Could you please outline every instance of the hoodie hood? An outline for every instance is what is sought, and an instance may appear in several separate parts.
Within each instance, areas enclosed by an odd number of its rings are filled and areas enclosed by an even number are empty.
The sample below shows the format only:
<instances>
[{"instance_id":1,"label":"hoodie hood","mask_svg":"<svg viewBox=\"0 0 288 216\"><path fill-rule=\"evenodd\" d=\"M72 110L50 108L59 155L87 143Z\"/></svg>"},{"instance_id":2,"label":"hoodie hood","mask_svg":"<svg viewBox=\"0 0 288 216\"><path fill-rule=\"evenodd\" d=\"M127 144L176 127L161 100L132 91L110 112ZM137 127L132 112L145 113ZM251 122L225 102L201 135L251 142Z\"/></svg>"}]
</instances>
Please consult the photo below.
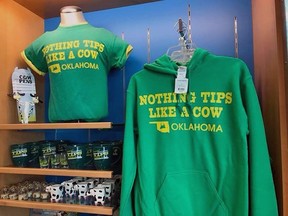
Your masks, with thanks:
<instances>
[{"instance_id":1,"label":"hoodie hood","mask_svg":"<svg viewBox=\"0 0 288 216\"><path fill-rule=\"evenodd\" d=\"M196 71L198 66L204 62L206 57L206 56L210 53L203 49L197 48L194 52L192 57L186 64L182 64L172 60L167 54L163 55L153 62L153 63L144 65L144 69L148 70L151 72L160 73L164 74L171 75L175 78L177 77L177 73L179 66L186 66L187 68L186 78L188 78L188 91L186 92L190 92L191 83L191 79L189 79L190 74L195 72ZM176 106L180 113L181 111L181 107L185 105L191 108L191 104L187 101L189 101L188 98L187 99L185 104L180 105L178 101L179 101L180 94L176 94L177 99ZM189 94L186 94L187 98Z\"/></svg>"},{"instance_id":2,"label":"hoodie hood","mask_svg":"<svg viewBox=\"0 0 288 216\"><path fill-rule=\"evenodd\" d=\"M179 66L186 66L187 68L187 76L189 76L189 73L195 70L199 64L203 62L205 60L205 56L209 54L206 50L198 48L194 51L194 53L191 59L185 64L184 65L174 61L166 54L163 55L157 59L152 63L144 65L144 68L150 71L156 72L159 73L170 74L176 76L177 76L177 71Z\"/></svg>"}]
</instances>

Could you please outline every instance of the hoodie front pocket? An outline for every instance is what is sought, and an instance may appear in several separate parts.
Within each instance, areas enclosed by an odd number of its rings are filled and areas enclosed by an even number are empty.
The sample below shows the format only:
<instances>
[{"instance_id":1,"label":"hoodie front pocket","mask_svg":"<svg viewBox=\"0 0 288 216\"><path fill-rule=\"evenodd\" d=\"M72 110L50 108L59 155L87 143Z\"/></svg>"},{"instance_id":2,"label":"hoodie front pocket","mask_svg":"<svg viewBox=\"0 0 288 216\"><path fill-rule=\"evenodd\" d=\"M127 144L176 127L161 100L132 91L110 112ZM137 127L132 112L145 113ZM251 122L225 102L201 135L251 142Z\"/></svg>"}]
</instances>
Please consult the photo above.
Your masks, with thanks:
<instances>
[{"instance_id":1,"label":"hoodie front pocket","mask_svg":"<svg viewBox=\"0 0 288 216\"><path fill-rule=\"evenodd\" d=\"M164 179L163 183L158 193L155 203L155 210L156 215L163 216L228 216L227 208L221 199L209 176L207 172L193 171L188 171L186 172L168 173Z\"/></svg>"}]
</instances>

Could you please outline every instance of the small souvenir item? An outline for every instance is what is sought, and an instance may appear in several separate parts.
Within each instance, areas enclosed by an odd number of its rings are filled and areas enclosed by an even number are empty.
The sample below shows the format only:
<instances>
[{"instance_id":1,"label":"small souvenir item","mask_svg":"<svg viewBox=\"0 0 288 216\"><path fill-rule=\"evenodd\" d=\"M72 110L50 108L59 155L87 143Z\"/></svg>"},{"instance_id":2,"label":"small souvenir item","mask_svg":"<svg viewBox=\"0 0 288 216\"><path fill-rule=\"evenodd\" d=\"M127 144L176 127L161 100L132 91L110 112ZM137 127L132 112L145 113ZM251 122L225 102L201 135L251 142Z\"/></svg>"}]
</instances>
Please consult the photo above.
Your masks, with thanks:
<instances>
[{"instance_id":1,"label":"small souvenir item","mask_svg":"<svg viewBox=\"0 0 288 216\"><path fill-rule=\"evenodd\" d=\"M49 193L42 191L40 194L40 198L43 200L47 200L49 196Z\"/></svg>"},{"instance_id":2,"label":"small souvenir item","mask_svg":"<svg viewBox=\"0 0 288 216\"><path fill-rule=\"evenodd\" d=\"M34 188L33 189L32 198L35 200L39 201L41 197L41 190L42 188L41 183L37 181L33 181Z\"/></svg>"},{"instance_id":3,"label":"small souvenir item","mask_svg":"<svg viewBox=\"0 0 288 216\"><path fill-rule=\"evenodd\" d=\"M99 179L98 179L90 178L92 179L88 179L84 181L88 183L88 189L92 189L92 188L96 187L99 182Z\"/></svg>"},{"instance_id":4,"label":"small souvenir item","mask_svg":"<svg viewBox=\"0 0 288 216\"><path fill-rule=\"evenodd\" d=\"M43 156L39 156L39 160L40 168L49 168L50 166L50 156L44 155Z\"/></svg>"},{"instance_id":5,"label":"small souvenir item","mask_svg":"<svg viewBox=\"0 0 288 216\"><path fill-rule=\"evenodd\" d=\"M51 199L50 197L51 202L55 202L57 203L62 201L63 200L64 186L60 184L55 184L53 185L47 186L46 188L46 192L50 193L50 195Z\"/></svg>"},{"instance_id":6,"label":"small souvenir item","mask_svg":"<svg viewBox=\"0 0 288 216\"><path fill-rule=\"evenodd\" d=\"M97 206L104 206L105 200L105 186L101 185L103 184L98 184L97 187L94 188L89 190L87 193L87 196L93 196L95 200L94 203Z\"/></svg>"},{"instance_id":7,"label":"small souvenir item","mask_svg":"<svg viewBox=\"0 0 288 216\"><path fill-rule=\"evenodd\" d=\"M33 182L28 182L27 185L28 193L27 191L28 199L32 199L33 194L34 186Z\"/></svg>"},{"instance_id":8,"label":"small souvenir item","mask_svg":"<svg viewBox=\"0 0 288 216\"><path fill-rule=\"evenodd\" d=\"M65 196L69 198L71 198L75 196L76 194L75 186L77 183L77 181L72 179L65 181L60 184L64 186L64 188Z\"/></svg>"},{"instance_id":9,"label":"small souvenir item","mask_svg":"<svg viewBox=\"0 0 288 216\"><path fill-rule=\"evenodd\" d=\"M113 182L103 182L102 184L105 188L105 200L111 201L111 199L114 188Z\"/></svg>"},{"instance_id":10,"label":"small souvenir item","mask_svg":"<svg viewBox=\"0 0 288 216\"><path fill-rule=\"evenodd\" d=\"M67 155L66 152L61 152L60 155L60 168L65 169L69 168L68 163Z\"/></svg>"},{"instance_id":11,"label":"small souvenir item","mask_svg":"<svg viewBox=\"0 0 288 216\"><path fill-rule=\"evenodd\" d=\"M0 199L9 199L9 189L6 185L5 187L1 188L0 193Z\"/></svg>"},{"instance_id":12,"label":"small souvenir item","mask_svg":"<svg viewBox=\"0 0 288 216\"><path fill-rule=\"evenodd\" d=\"M60 168L60 154L55 154L51 155L51 161L50 159L51 167L51 168L55 168L56 169Z\"/></svg>"},{"instance_id":13,"label":"small souvenir item","mask_svg":"<svg viewBox=\"0 0 288 216\"><path fill-rule=\"evenodd\" d=\"M78 193L78 197L79 199L83 198L86 199L88 190L89 190L88 185L90 183L86 182L80 182L76 184L75 187L75 188Z\"/></svg>"},{"instance_id":14,"label":"small souvenir item","mask_svg":"<svg viewBox=\"0 0 288 216\"><path fill-rule=\"evenodd\" d=\"M10 150L11 158L13 165L17 167L28 167L28 165L30 157L30 150L29 145L24 143L25 144L13 144L10 146Z\"/></svg>"},{"instance_id":15,"label":"small souvenir item","mask_svg":"<svg viewBox=\"0 0 288 216\"><path fill-rule=\"evenodd\" d=\"M28 200L28 187L25 182L21 182L23 183L19 183L17 186L18 188L18 200Z\"/></svg>"},{"instance_id":16,"label":"small souvenir item","mask_svg":"<svg viewBox=\"0 0 288 216\"><path fill-rule=\"evenodd\" d=\"M20 69L16 66L12 75L13 97L17 102L18 118L21 123L35 122L36 120L36 111L35 104L39 102L38 98L36 95L35 79L29 68L25 69Z\"/></svg>"},{"instance_id":17,"label":"small souvenir item","mask_svg":"<svg viewBox=\"0 0 288 216\"><path fill-rule=\"evenodd\" d=\"M13 200L17 200L18 198L18 187L15 185L11 185L9 189L9 199Z\"/></svg>"}]
</instances>

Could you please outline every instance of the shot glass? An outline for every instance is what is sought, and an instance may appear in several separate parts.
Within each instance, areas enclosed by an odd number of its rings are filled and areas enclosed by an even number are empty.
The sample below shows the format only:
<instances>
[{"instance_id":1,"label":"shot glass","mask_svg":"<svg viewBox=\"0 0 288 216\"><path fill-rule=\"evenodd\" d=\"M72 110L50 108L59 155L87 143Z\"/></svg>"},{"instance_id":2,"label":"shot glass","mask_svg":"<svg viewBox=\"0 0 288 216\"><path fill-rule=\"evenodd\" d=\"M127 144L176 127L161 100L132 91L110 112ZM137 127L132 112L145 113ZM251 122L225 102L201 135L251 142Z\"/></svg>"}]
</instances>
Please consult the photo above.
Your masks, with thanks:
<instances>
[{"instance_id":1,"label":"shot glass","mask_svg":"<svg viewBox=\"0 0 288 216\"><path fill-rule=\"evenodd\" d=\"M39 160L40 168L49 168L50 164L50 156L44 155L43 156L39 156Z\"/></svg>"},{"instance_id":2,"label":"shot glass","mask_svg":"<svg viewBox=\"0 0 288 216\"><path fill-rule=\"evenodd\" d=\"M65 169L69 168L68 164L68 160L67 155L65 152L61 152L63 153L60 153L60 168Z\"/></svg>"},{"instance_id":3,"label":"shot glass","mask_svg":"<svg viewBox=\"0 0 288 216\"><path fill-rule=\"evenodd\" d=\"M60 154L55 154L51 155L50 161L51 165L51 168L59 169L60 167Z\"/></svg>"}]
</instances>

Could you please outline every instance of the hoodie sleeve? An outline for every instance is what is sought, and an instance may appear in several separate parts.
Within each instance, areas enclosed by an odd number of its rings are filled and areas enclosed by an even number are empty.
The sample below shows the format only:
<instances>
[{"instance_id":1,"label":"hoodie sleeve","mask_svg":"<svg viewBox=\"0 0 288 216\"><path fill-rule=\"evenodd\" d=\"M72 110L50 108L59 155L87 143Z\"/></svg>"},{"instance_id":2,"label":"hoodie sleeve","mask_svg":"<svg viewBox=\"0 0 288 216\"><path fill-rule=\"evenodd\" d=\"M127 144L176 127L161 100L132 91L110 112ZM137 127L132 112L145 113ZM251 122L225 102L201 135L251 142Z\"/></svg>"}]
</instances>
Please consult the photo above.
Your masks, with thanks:
<instances>
[{"instance_id":1,"label":"hoodie sleeve","mask_svg":"<svg viewBox=\"0 0 288 216\"><path fill-rule=\"evenodd\" d=\"M133 187L136 174L137 165L136 154L137 125L136 120L136 100L133 89L134 89L133 80L131 80L128 88L126 102L126 115L125 130L123 148L123 157L122 178L121 193L120 212L120 216L131 216L135 215L134 213L133 200Z\"/></svg>"},{"instance_id":2,"label":"hoodie sleeve","mask_svg":"<svg viewBox=\"0 0 288 216\"><path fill-rule=\"evenodd\" d=\"M271 168L270 163L269 153L268 151L263 120L261 111L257 95L253 81L247 68L245 66L244 70L249 74L249 78L246 78L243 87L243 101L246 111L248 119L248 129L249 131L248 138L249 174L249 183L250 181L249 190L249 207L250 205L249 214L251 216L277 216L278 214L276 198Z\"/></svg>"}]
</instances>

